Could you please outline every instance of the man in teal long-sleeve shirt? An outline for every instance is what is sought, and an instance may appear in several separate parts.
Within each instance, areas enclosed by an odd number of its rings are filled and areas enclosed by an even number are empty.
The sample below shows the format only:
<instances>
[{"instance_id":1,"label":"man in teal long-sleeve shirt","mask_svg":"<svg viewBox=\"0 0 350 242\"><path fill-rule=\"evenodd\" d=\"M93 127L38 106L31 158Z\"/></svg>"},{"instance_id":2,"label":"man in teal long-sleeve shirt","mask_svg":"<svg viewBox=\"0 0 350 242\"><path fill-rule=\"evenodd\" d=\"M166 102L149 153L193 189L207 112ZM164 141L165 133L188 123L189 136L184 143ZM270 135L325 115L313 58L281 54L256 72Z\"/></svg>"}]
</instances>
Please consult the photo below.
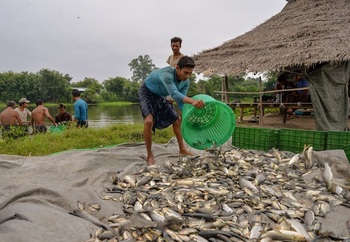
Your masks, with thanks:
<instances>
[{"instance_id":1,"label":"man in teal long-sleeve shirt","mask_svg":"<svg viewBox=\"0 0 350 242\"><path fill-rule=\"evenodd\" d=\"M204 100L196 100L186 96L189 88L189 78L193 71L195 64L192 58L187 56L182 56L178 62L175 68L169 66L156 70L149 74L140 88L138 94L140 102L141 113L144 119L144 137L147 154L147 164L150 165L155 164L155 162L152 150L152 130L166 128L172 124L174 133L177 139L179 147L179 153L186 155L193 155L186 149L181 132L181 119L173 105L165 96L169 96L177 102L180 110L182 110L184 103L190 104L197 108L201 108L205 106Z\"/></svg>"},{"instance_id":2,"label":"man in teal long-sleeve shirt","mask_svg":"<svg viewBox=\"0 0 350 242\"><path fill-rule=\"evenodd\" d=\"M73 89L72 93L74 102L74 120L77 124L77 127L88 127L88 107L87 103L83 100L81 99L80 95L80 91L77 89Z\"/></svg>"}]
</instances>

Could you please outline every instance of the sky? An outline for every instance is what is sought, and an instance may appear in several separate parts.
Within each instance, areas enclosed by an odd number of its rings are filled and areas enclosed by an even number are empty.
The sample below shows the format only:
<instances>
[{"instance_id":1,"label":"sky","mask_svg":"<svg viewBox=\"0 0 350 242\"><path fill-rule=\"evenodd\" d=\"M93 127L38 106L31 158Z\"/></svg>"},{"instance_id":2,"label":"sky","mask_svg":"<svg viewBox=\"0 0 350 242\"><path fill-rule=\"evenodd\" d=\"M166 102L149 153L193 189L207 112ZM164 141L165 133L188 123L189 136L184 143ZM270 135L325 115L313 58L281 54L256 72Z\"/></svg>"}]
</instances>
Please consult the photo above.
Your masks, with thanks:
<instances>
[{"instance_id":1,"label":"sky","mask_svg":"<svg viewBox=\"0 0 350 242\"><path fill-rule=\"evenodd\" d=\"M183 38L181 52L190 56L218 46L225 42L251 30L281 11L288 1L282 0L179 0L175 1L163 0L0 0L0 72L12 71L17 72L25 71L35 73L44 68L57 71L63 74L68 74L73 78L72 82L82 81L85 77L94 78L100 82L115 77L124 77L130 79L132 75L128 64L140 55L149 55L156 67L165 67L167 57L171 54L170 39L175 36Z\"/></svg>"}]
</instances>

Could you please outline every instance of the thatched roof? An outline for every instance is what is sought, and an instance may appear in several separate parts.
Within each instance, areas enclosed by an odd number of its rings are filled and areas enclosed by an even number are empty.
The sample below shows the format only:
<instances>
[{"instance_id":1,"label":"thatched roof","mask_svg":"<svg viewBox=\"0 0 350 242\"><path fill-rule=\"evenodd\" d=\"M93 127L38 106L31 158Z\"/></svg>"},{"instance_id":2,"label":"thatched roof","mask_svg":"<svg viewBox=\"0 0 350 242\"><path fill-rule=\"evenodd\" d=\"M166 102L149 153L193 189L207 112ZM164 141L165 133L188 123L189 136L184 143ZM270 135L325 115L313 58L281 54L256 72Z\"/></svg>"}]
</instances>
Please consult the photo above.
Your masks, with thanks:
<instances>
[{"instance_id":1,"label":"thatched roof","mask_svg":"<svg viewBox=\"0 0 350 242\"><path fill-rule=\"evenodd\" d=\"M270 70L279 70L285 67L298 66L309 67L322 62L334 62L350 60L350 0L289 0L282 11L254 29L215 48L207 50L193 56L196 63L196 72L204 73L205 75L216 74L240 74L248 72L262 72Z\"/></svg>"}]
</instances>

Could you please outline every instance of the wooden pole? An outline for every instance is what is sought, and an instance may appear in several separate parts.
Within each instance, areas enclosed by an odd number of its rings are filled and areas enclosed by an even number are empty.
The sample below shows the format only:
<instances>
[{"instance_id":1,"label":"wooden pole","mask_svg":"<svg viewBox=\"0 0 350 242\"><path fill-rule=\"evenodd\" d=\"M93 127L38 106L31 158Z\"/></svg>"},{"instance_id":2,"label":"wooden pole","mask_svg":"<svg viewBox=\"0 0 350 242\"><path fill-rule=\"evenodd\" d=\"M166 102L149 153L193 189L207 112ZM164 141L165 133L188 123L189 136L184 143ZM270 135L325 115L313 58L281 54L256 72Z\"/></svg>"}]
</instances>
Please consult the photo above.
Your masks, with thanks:
<instances>
[{"instance_id":1,"label":"wooden pole","mask_svg":"<svg viewBox=\"0 0 350 242\"><path fill-rule=\"evenodd\" d=\"M228 76L229 75L225 74L225 84L224 82L225 86L225 102L228 103L229 103L229 99L227 91L228 91Z\"/></svg>"},{"instance_id":2,"label":"wooden pole","mask_svg":"<svg viewBox=\"0 0 350 242\"><path fill-rule=\"evenodd\" d=\"M224 78L223 77L221 78L222 82L222 90L221 97L221 101L224 102L224 97L226 90L224 90Z\"/></svg>"},{"instance_id":3,"label":"wooden pole","mask_svg":"<svg viewBox=\"0 0 350 242\"><path fill-rule=\"evenodd\" d=\"M260 96L259 105L260 103L259 108L259 125L262 126L263 126L263 113L262 98L263 93L262 92L262 80L260 75L259 80L260 91L259 98Z\"/></svg>"}]
</instances>

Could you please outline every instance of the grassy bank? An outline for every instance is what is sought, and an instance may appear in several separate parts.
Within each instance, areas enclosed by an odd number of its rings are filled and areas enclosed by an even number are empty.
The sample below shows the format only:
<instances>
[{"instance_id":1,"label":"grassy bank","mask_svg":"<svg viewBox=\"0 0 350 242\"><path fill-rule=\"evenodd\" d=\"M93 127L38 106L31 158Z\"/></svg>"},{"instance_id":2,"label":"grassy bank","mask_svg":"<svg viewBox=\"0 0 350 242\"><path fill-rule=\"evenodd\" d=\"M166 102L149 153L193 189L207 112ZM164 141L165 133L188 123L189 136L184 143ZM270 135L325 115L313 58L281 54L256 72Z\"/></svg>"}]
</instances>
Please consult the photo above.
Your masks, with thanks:
<instances>
[{"instance_id":1,"label":"grassy bank","mask_svg":"<svg viewBox=\"0 0 350 242\"><path fill-rule=\"evenodd\" d=\"M33 135L16 139L0 139L0 154L5 154L27 156L38 156L47 155L68 150L77 149L90 149L131 142L143 142L143 124L117 124L106 127L98 128L78 129L74 127L62 131L62 132ZM167 143L174 135L170 126L166 129L162 130L156 130L156 133L153 137L154 142L159 143Z\"/></svg>"}]
</instances>

